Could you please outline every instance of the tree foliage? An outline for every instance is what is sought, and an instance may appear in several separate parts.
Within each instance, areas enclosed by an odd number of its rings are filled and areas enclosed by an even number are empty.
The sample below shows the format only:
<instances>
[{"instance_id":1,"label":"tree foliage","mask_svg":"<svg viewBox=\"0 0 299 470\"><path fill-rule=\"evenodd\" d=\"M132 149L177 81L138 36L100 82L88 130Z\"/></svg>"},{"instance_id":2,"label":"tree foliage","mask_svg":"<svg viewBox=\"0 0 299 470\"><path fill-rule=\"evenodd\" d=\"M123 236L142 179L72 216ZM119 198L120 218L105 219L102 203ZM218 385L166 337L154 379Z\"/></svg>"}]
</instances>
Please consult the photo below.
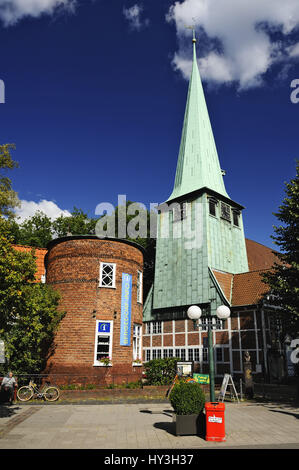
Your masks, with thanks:
<instances>
[{"instance_id":1,"label":"tree foliage","mask_svg":"<svg viewBox=\"0 0 299 470\"><path fill-rule=\"evenodd\" d=\"M0 217L0 337L4 340L6 356L8 364L0 366L3 374L7 365L17 373L28 373L39 372L43 367L48 356L51 352L51 347L56 329L63 315L58 309L59 294L48 286L34 283L36 268L34 250L30 252L21 252L14 249L9 238L8 222Z\"/></svg>"},{"instance_id":2,"label":"tree foliage","mask_svg":"<svg viewBox=\"0 0 299 470\"><path fill-rule=\"evenodd\" d=\"M58 303L59 297L58 293L48 286L44 284L33 284L24 286L22 290L22 308L19 308L17 317L8 330L3 336L6 344L6 353L9 365L16 373L37 373L41 371L45 368L47 360L55 349L54 339L55 333L64 314L58 310Z\"/></svg>"},{"instance_id":3,"label":"tree foliage","mask_svg":"<svg viewBox=\"0 0 299 470\"><path fill-rule=\"evenodd\" d=\"M48 243L52 240L52 220L44 213L38 210L34 215L30 217L17 227L15 222L13 222L12 233L15 237L15 243L35 247L46 247Z\"/></svg>"},{"instance_id":4,"label":"tree foliage","mask_svg":"<svg viewBox=\"0 0 299 470\"><path fill-rule=\"evenodd\" d=\"M97 219L93 218L89 218L88 215L81 210L76 207L75 206L73 210L70 217L65 216L61 216L53 221L52 226L53 233L58 237L63 237L69 234L76 235L86 235L95 233L95 227Z\"/></svg>"},{"instance_id":5,"label":"tree foliage","mask_svg":"<svg viewBox=\"0 0 299 470\"><path fill-rule=\"evenodd\" d=\"M11 155L11 151L15 149L15 144L5 144L0 146L0 216L13 217L14 213L13 209L20 205L19 200L16 192L12 189L11 180L5 174L6 170L14 169L14 168L18 167L18 163L12 159Z\"/></svg>"},{"instance_id":6,"label":"tree foliage","mask_svg":"<svg viewBox=\"0 0 299 470\"><path fill-rule=\"evenodd\" d=\"M299 287L299 160L296 166L296 177L286 184L285 197L279 208L278 212L274 214L282 224L274 227L275 235L272 237L280 248L281 252L277 254L278 260L275 264L273 269L265 274L263 278L266 283L270 286L271 292L276 297L276 303L284 308L281 313L285 332L295 336L299 331L299 305L298 301Z\"/></svg>"},{"instance_id":7,"label":"tree foliage","mask_svg":"<svg viewBox=\"0 0 299 470\"><path fill-rule=\"evenodd\" d=\"M75 235L81 235L94 234L94 228L98 219L91 219L80 209L74 207L74 208L70 216L61 216L54 220L53 220L41 211L37 211L34 215L28 218L19 224L14 220L11 221L10 226L10 234L15 244L27 245L35 247L46 248L48 243L54 238L58 238L66 236L70 234Z\"/></svg>"},{"instance_id":8,"label":"tree foliage","mask_svg":"<svg viewBox=\"0 0 299 470\"><path fill-rule=\"evenodd\" d=\"M144 364L146 377L146 381L148 385L167 385L171 384L176 374L176 365L179 360L178 358L162 358L160 359L154 359L149 361Z\"/></svg>"}]
</instances>

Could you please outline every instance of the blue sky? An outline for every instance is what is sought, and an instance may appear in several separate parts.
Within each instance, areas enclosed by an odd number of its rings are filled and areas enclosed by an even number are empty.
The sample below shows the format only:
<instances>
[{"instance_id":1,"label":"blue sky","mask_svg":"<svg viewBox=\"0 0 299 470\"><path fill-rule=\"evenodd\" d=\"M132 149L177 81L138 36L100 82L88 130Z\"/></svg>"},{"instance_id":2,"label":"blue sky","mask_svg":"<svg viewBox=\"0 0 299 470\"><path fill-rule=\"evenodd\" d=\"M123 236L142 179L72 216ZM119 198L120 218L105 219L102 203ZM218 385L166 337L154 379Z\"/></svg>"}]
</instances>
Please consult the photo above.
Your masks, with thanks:
<instances>
[{"instance_id":1,"label":"blue sky","mask_svg":"<svg viewBox=\"0 0 299 470\"><path fill-rule=\"evenodd\" d=\"M184 0L179 4L169 0L151 1L109 0L79 1L58 0L34 1L11 0L9 11L6 2L0 0L0 78L5 84L5 104L0 104L0 143L16 143L14 157L21 166L11 174L13 185L23 203L22 216L40 206L52 216L79 206L92 217L98 203L107 202L117 205L117 194L126 194L128 199L146 204L162 202L168 198L173 187L187 92L192 46L186 24L194 24L199 38L198 58L221 167L226 170L225 185L231 198L246 207L243 213L246 237L273 247L270 237L277 219L273 216L284 196L284 183L295 176L295 161L298 157L298 127L299 105L291 102L291 82L299 77L299 8L293 0L285 0L283 9L279 0L252 0L249 7L245 1L225 0L218 3L218 9L213 8L215 0Z\"/></svg>"}]
</instances>

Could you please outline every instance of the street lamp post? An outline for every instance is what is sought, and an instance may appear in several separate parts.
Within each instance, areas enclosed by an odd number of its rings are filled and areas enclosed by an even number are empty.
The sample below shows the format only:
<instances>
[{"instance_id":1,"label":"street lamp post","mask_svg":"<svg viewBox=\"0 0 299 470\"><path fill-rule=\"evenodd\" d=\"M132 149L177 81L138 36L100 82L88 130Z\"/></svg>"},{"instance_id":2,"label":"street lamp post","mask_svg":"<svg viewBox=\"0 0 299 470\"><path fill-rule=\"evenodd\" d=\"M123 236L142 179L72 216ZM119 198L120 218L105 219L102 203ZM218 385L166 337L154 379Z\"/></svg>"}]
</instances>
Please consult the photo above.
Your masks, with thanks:
<instances>
[{"instance_id":1,"label":"street lamp post","mask_svg":"<svg viewBox=\"0 0 299 470\"><path fill-rule=\"evenodd\" d=\"M213 347L212 326L212 322L208 322L208 350L209 364L210 386L210 401L215 403L215 371L214 360ZM198 322L202 314L200 307L194 305L190 306L187 312L188 317L195 322L198 328L204 325ZM222 305L217 308L216 312L217 316L220 320L224 320L230 317L230 309L226 306ZM209 310L208 318L213 319L210 310Z\"/></svg>"}]
</instances>

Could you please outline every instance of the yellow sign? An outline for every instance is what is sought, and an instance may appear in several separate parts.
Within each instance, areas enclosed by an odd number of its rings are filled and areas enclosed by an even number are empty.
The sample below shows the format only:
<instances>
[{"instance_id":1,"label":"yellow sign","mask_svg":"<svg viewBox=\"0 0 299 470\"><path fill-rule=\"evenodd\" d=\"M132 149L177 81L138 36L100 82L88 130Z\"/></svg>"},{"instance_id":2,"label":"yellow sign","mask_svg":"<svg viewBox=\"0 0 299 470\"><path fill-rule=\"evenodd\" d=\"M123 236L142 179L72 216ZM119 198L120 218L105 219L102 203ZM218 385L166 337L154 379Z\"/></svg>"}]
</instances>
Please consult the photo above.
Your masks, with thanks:
<instances>
[{"instance_id":1,"label":"yellow sign","mask_svg":"<svg viewBox=\"0 0 299 470\"><path fill-rule=\"evenodd\" d=\"M193 376L194 380L198 383L203 384L209 384L210 382L210 380L209 375L194 373Z\"/></svg>"}]
</instances>

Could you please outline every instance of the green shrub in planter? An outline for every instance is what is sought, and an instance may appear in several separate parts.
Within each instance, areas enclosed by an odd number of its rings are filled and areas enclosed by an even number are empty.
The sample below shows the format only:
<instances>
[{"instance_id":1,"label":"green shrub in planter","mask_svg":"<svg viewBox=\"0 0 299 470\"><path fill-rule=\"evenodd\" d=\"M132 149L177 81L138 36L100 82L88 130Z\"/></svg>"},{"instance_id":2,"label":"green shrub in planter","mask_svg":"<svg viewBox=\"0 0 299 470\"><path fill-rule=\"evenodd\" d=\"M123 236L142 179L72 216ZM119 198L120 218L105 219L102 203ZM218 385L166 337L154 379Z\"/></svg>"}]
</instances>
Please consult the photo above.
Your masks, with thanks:
<instances>
[{"instance_id":1,"label":"green shrub in planter","mask_svg":"<svg viewBox=\"0 0 299 470\"><path fill-rule=\"evenodd\" d=\"M205 394L200 384L196 383L180 382L174 386L170 394L169 399L172 406L176 415L184 415L199 414L203 411L205 403Z\"/></svg>"}]
</instances>

